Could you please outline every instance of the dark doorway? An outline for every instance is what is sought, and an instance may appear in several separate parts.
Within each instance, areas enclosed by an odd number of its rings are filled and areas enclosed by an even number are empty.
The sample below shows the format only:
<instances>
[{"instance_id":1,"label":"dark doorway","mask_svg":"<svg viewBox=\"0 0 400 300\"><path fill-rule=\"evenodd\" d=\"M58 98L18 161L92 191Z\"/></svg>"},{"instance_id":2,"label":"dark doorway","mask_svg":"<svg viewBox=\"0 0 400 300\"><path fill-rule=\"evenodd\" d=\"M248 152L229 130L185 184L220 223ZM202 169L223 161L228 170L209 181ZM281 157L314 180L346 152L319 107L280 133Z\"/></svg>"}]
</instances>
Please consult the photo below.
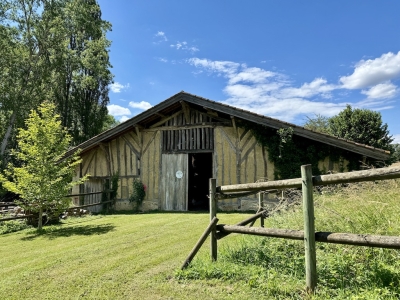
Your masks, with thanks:
<instances>
[{"instance_id":1,"label":"dark doorway","mask_svg":"<svg viewBox=\"0 0 400 300\"><path fill-rule=\"evenodd\" d=\"M189 153L188 157L189 159L188 166L189 164L189 171L188 194L188 210L190 211L209 210L209 201L208 197L209 191L209 178L212 178L212 153Z\"/></svg>"}]
</instances>

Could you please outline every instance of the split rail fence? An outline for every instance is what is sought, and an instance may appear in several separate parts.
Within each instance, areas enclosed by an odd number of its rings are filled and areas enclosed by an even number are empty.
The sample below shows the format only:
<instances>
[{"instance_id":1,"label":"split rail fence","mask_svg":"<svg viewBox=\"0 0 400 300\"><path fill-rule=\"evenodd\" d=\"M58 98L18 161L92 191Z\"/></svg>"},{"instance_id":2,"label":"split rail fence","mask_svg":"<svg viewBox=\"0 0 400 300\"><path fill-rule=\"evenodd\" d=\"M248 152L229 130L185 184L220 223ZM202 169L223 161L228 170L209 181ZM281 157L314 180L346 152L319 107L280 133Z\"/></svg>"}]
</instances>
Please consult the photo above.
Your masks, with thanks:
<instances>
[{"instance_id":1,"label":"split rail fence","mask_svg":"<svg viewBox=\"0 0 400 300\"><path fill-rule=\"evenodd\" d=\"M81 197L93 195L106 193L107 195L107 200L102 202L87 204L86 205L74 206L67 208L66 211L71 211L75 209L78 209L101 205L109 204L106 207L107 211L109 209L109 205L114 203L115 200L110 200L110 194L113 190L105 190L107 191L93 192L87 193L73 194L67 195L63 197ZM1 218L0 217L0 222L7 221L22 219L27 219L35 216L32 214L24 214L26 215ZM10 201L10 203L2 203L1 202L0 207L15 207L18 205Z\"/></svg>"},{"instance_id":2,"label":"split rail fence","mask_svg":"<svg viewBox=\"0 0 400 300\"><path fill-rule=\"evenodd\" d=\"M400 178L400 168L385 168L317 176L312 176L311 165L302 165L301 170L301 178L255 183L232 185L216 186L216 179L210 179L209 185L210 213L210 224L190 253L180 269L186 268L190 263L206 239L210 234L210 253L212 261L217 261L217 241L232 233L237 233L298 240L304 240L305 254L306 283L308 292L313 292L317 284L316 253L315 242L319 242L383 248L400 249L400 237L358 234L325 232L315 232L314 215L313 187L336 184L383 180ZM264 222L264 212L262 208L263 192L270 190L294 188L302 187L304 222L304 231L283 229L263 228ZM259 209L256 214L234 225L218 225L217 210L217 201L221 199L238 197L259 192ZM258 218L262 227L251 227ZM250 227L243 227L249 223Z\"/></svg>"}]
</instances>

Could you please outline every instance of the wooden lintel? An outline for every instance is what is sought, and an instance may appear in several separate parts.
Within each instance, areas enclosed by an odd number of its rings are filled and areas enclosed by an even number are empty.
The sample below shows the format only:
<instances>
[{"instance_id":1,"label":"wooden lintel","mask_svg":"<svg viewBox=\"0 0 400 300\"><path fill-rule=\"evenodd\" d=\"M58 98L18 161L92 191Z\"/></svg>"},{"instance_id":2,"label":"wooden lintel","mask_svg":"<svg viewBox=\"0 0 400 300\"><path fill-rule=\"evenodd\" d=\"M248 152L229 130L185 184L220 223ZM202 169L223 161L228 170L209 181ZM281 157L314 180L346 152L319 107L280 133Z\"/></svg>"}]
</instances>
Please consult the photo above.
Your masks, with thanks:
<instances>
[{"instance_id":1,"label":"wooden lintel","mask_svg":"<svg viewBox=\"0 0 400 300\"><path fill-rule=\"evenodd\" d=\"M186 102L182 101L179 102L181 103L185 118L187 124L190 124L190 107Z\"/></svg>"}]
</instances>

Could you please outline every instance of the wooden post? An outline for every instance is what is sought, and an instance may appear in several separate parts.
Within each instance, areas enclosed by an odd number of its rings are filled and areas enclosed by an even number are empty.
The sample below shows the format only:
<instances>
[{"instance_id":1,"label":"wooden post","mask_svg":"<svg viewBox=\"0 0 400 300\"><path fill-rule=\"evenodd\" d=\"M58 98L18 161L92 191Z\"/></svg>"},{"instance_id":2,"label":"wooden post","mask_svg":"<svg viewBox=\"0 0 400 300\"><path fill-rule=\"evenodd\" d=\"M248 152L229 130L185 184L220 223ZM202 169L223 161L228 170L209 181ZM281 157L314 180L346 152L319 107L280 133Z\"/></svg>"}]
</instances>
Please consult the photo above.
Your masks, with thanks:
<instances>
[{"instance_id":1,"label":"wooden post","mask_svg":"<svg viewBox=\"0 0 400 300\"><path fill-rule=\"evenodd\" d=\"M263 205L264 205L263 203L264 193L260 192L261 193L258 193L259 206L259 210L263 209ZM261 215L260 220L260 226L263 227L264 227L264 217L265 216Z\"/></svg>"},{"instance_id":2,"label":"wooden post","mask_svg":"<svg viewBox=\"0 0 400 300\"><path fill-rule=\"evenodd\" d=\"M185 269L190 263L193 259L203 244L207 237L210 233L215 227L218 221L218 218L214 218L208 226L205 231L196 244L184 262L181 267L181 270Z\"/></svg>"},{"instance_id":3,"label":"wooden post","mask_svg":"<svg viewBox=\"0 0 400 300\"><path fill-rule=\"evenodd\" d=\"M312 169L311 165L301 165L302 187L303 202L304 220L304 232L305 254L306 280L307 290L309 293L313 293L316 287L317 282L316 263L315 231L314 218L313 193L312 173Z\"/></svg>"},{"instance_id":4,"label":"wooden post","mask_svg":"<svg viewBox=\"0 0 400 300\"><path fill-rule=\"evenodd\" d=\"M216 192L216 179L214 178L210 178L209 181L209 198L210 204L209 202L210 210L210 221L211 223L214 218L216 218L217 212L217 202L215 198ZM210 252L212 261L216 261L217 259L217 243L216 228L214 227L211 232L210 239Z\"/></svg>"}]
</instances>

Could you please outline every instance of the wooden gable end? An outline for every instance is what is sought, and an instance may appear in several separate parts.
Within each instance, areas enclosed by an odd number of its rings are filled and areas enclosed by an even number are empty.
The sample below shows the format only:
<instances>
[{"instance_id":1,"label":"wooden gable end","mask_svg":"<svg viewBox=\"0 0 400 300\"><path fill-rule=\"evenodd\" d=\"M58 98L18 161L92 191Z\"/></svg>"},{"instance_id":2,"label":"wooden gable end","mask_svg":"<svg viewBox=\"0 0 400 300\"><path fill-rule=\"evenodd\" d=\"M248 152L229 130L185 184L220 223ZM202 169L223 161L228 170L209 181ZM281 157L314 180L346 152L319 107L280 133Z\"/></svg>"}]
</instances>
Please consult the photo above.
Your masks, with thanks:
<instances>
[{"instance_id":1,"label":"wooden gable end","mask_svg":"<svg viewBox=\"0 0 400 300\"><path fill-rule=\"evenodd\" d=\"M174 113L169 116L161 116L161 120L152 125L147 129L143 129L144 132L153 131L161 131L162 147L162 152L166 153L189 152L194 151L198 152L205 151L212 151L214 148L214 128L218 126L227 126L231 127L232 123L230 119L220 117L217 113L210 110L201 111L190 106L182 100L181 103L181 110Z\"/></svg>"}]
</instances>

